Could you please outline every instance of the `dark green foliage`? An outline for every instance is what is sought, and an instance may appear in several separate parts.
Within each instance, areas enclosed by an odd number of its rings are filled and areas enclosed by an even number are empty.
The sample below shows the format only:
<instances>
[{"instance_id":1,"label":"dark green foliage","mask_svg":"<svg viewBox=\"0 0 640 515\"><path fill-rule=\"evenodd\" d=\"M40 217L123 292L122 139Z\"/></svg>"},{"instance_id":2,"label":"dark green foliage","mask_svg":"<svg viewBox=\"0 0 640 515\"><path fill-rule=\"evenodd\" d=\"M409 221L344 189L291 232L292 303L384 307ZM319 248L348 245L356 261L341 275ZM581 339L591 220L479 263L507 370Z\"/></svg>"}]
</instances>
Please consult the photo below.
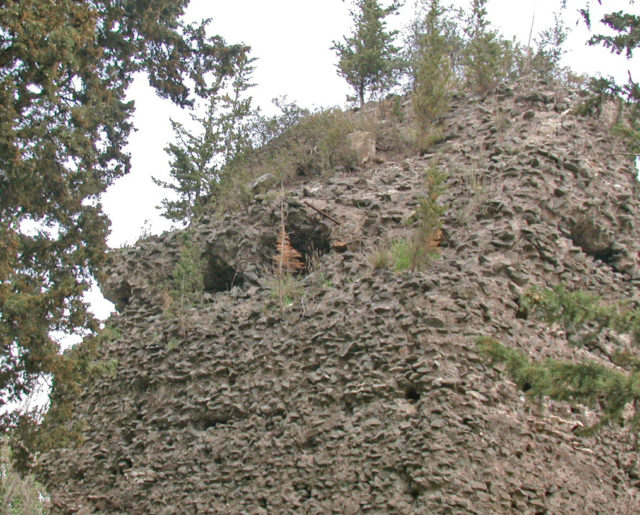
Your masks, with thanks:
<instances>
[{"instance_id":1,"label":"dark green foliage","mask_svg":"<svg viewBox=\"0 0 640 515\"><path fill-rule=\"evenodd\" d=\"M426 195L418 200L418 205L413 219L414 232L409 243L410 268L412 272L425 266L427 262L437 254L437 250L440 243L442 232L443 216L446 211L446 207L440 203L440 196L445 192L447 175L433 166L426 172Z\"/></svg>"},{"instance_id":2,"label":"dark green foliage","mask_svg":"<svg viewBox=\"0 0 640 515\"><path fill-rule=\"evenodd\" d=\"M637 431L640 421L640 414L638 410L640 398L640 371L627 374L590 361L579 363L551 360L540 363L532 362L523 352L508 348L491 338L482 337L477 340L477 351L495 362L505 363L507 371L517 385L530 396L536 398L547 396L553 399L583 404L601 410L601 417L597 424L585 429L584 433L590 433L607 424L625 424L624 409L631 402L636 409L630 422Z\"/></svg>"},{"instance_id":3,"label":"dark green foliage","mask_svg":"<svg viewBox=\"0 0 640 515\"><path fill-rule=\"evenodd\" d=\"M203 267L199 248L192 242L188 234L184 238L184 243L180 250L179 259L174 268L172 275L173 285L172 295L178 302L181 308L185 306L188 300L192 299L203 291L204 284L203 273Z\"/></svg>"},{"instance_id":4,"label":"dark green foliage","mask_svg":"<svg viewBox=\"0 0 640 515\"><path fill-rule=\"evenodd\" d=\"M589 42L590 45L601 44L616 54L621 54L623 51L628 58L632 57L633 50L640 45L640 15L630 13L622 11L606 13L600 21L606 26L617 34L613 35L607 34L599 34L593 35ZM588 5L586 8L580 10L581 15L589 28L591 28L591 18ZM633 0L628 3L633 5Z\"/></svg>"},{"instance_id":5,"label":"dark green foliage","mask_svg":"<svg viewBox=\"0 0 640 515\"><path fill-rule=\"evenodd\" d=\"M5 0L0 10L0 405L30 393L42 375L59 373L58 344L49 334L53 329L73 333L97 329L82 297L103 264L108 223L98 202L99 195L117 178L129 171L129 158L124 150L131 127L130 119L134 106L124 97L135 72L146 72L152 85L160 95L184 106L192 104L192 93L208 95L211 80L231 72L234 58L246 52L244 47L228 47L220 37L206 37L206 24L188 25L180 20L189 0L143 0L78 2L74 0Z\"/></svg>"},{"instance_id":6,"label":"dark green foliage","mask_svg":"<svg viewBox=\"0 0 640 515\"><path fill-rule=\"evenodd\" d=\"M634 409L630 421L636 431L640 428L640 359L638 355L627 350L614 352L609 359L624 370L619 370L590 361L579 363L550 360L540 363L533 362L522 352L507 348L491 338L478 338L478 351L496 361L506 363L507 370L518 386L534 397L548 396L554 399L584 404L601 410L600 422L588 430L593 430L610 423L624 424L624 408L631 403ZM541 315L544 321L550 324L559 324L566 330L568 339L578 345L591 344L604 329L619 334L631 334L635 344L640 343L640 309L623 302L605 303L596 295L581 291L569 291L563 285L550 289L534 288L521 297L520 303L525 313Z\"/></svg>"},{"instance_id":7,"label":"dark green foliage","mask_svg":"<svg viewBox=\"0 0 640 515\"><path fill-rule=\"evenodd\" d=\"M640 307L633 308L621 303L605 304L599 296L583 291L570 291L561 285L551 289L533 288L521 297L521 306L532 313L540 314L547 323L559 323L568 331L574 334L582 330L588 330L587 334L582 336L582 340L588 340L593 338L605 328L621 333L631 334L636 342L640 342Z\"/></svg>"},{"instance_id":8,"label":"dark green foliage","mask_svg":"<svg viewBox=\"0 0 640 515\"><path fill-rule=\"evenodd\" d=\"M197 128L186 128L183 124L171 120L176 140L164 149L170 157L170 174L172 181L168 182L153 178L154 182L163 187L174 191L178 195L178 200L164 199L161 205L164 217L177 222L187 222L195 216L201 214L204 206L211 198L225 173L231 173L243 154L251 147L251 134L248 120L252 115L251 98L245 96L246 91L253 86L250 81L253 59L239 59L238 67L229 86L211 94L204 116L191 115L192 120L197 124Z\"/></svg>"},{"instance_id":9,"label":"dark green foliage","mask_svg":"<svg viewBox=\"0 0 640 515\"><path fill-rule=\"evenodd\" d=\"M421 135L430 133L439 117L448 111L455 81L453 58L454 52L454 31L446 16L447 12L442 6L439 0L429 0L425 5L426 11L423 20L414 23L412 38L412 51L410 57L410 70L413 81L412 105L417 129Z\"/></svg>"},{"instance_id":10,"label":"dark green foliage","mask_svg":"<svg viewBox=\"0 0 640 515\"><path fill-rule=\"evenodd\" d=\"M74 416L73 407L87 383L91 383L105 376L113 379L117 374L118 364L117 360L105 358L102 350L106 342L118 339L122 336L117 329L108 326L98 331L96 335L85 338L82 342L67 350L57 358L56 372L51 379L50 407L22 414L14 413L10 415L11 427L10 438L14 453L14 458L19 469L26 470L32 467L34 455L47 451L51 448L76 445L84 440L85 424Z\"/></svg>"},{"instance_id":11,"label":"dark green foliage","mask_svg":"<svg viewBox=\"0 0 640 515\"><path fill-rule=\"evenodd\" d=\"M594 96L585 107L586 112L593 104L598 108L604 99L615 98L623 98L626 102L622 106L620 123L617 132L628 144L630 154L637 156L640 152L640 85L633 80L630 71L627 83L623 85L618 84L611 78L600 78L592 82L591 86ZM640 46L640 15L622 11L606 13L600 21L614 33L600 34L594 34L589 41L590 45L600 44L619 55L624 53L627 58L631 58L635 49ZM579 11L588 27L592 29L592 23L590 10L588 5ZM633 4L633 0L629 0L629 5Z\"/></svg>"},{"instance_id":12,"label":"dark green foliage","mask_svg":"<svg viewBox=\"0 0 640 515\"><path fill-rule=\"evenodd\" d=\"M336 108L323 109L312 111L300 107L283 99L274 101L282 113L269 117L256 115L250 128L252 149L242 154L237 162L232 163L231 174L228 167L223 168L222 180L216 188L211 199L218 212L225 212L244 207L253 197L254 192L251 186L254 180L263 175L271 175L273 184L292 179L297 176L320 174L340 166L351 169L358 165L357 156L350 143L349 136L358 126L353 116Z\"/></svg>"},{"instance_id":13,"label":"dark green foliage","mask_svg":"<svg viewBox=\"0 0 640 515\"><path fill-rule=\"evenodd\" d=\"M272 100L273 105L280 111L279 114L270 116L258 115L253 127L252 134L255 148L259 148L264 146L302 122L303 119L311 115L311 111L298 105L294 102L288 101L286 95Z\"/></svg>"},{"instance_id":14,"label":"dark green foliage","mask_svg":"<svg viewBox=\"0 0 640 515\"><path fill-rule=\"evenodd\" d=\"M472 0L470 12L465 25L464 30L467 38L463 52L463 61L465 77L468 85L473 90L480 93L485 93L493 89L501 82L511 74L515 66L514 51L513 44L500 38L498 33L490 28L486 8L487 0Z\"/></svg>"},{"instance_id":15,"label":"dark green foliage","mask_svg":"<svg viewBox=\"0 0 640 515\"><path fill-rule=\"evenodd\" d=\"M297 175L308 175L317 174L340 165L350 169L357 164L357 157L352 149L347 136L357 128L356 123L347 114L336 108L318 110L313 112L288 105L289 112L282 112L286 119L277 117L263 122L274 130L271 134L278 134L271 139L268 145L256 154L262 164L263 171L275 172L279 179L284 179Z\"/></svg>"},{"instance_id":16,"label":"dark green foliage","mask_svg":"<svg viewBox=\"0 0 640 515\"><path fill-rule=\"evenodd\" d=\"M370 256L370 263L374 269L390 267L399 272L409 271L413 272L425 268L430 261L438 256L442 233L443 216L446 211L446 207L440 203L439 199L446 189L447 174L432 166L425 174L425 184L426 194L418 200L418 205L415 212L407 222L411 229L411 234L407 238L393 241L374 249Z\"/></svg>"},{"instance_id":17,"label":"dark green foliage","mask_svg":"<svg viewBox=\"0 0 640 515\"><path fill-rule=\"evenodd\" d=\"M542 31L535 39L536 47L535 51L529 50L526 55L524 64L521 65L523 73L531 72L543 78L556 77L560 75L561 70L560 61L565 52L564 45L567 39L567 30L559 13L554 13L554 22L552 26Z\"/></svg>"},{"instance_id":18,"label":"dark green foliage","mask_svg":"<svg viewBox=\"0 0 640 515\"><path fill-rule=\"evenodd\" d=\"M399 66L398 54L400 49L392 45L398 31L387 31L385 18L398 11L400 4L395 0L386 8L381 6L378 0L356 0L351 15L354 22L354 30L352 35L344 38L343 42L334 41L332 49L336 51L339 57L338 72L354 90L360 105L364 105L366 93L383 92L387 90L394 84L396 72Z\"/></svg>"}]
</instances>

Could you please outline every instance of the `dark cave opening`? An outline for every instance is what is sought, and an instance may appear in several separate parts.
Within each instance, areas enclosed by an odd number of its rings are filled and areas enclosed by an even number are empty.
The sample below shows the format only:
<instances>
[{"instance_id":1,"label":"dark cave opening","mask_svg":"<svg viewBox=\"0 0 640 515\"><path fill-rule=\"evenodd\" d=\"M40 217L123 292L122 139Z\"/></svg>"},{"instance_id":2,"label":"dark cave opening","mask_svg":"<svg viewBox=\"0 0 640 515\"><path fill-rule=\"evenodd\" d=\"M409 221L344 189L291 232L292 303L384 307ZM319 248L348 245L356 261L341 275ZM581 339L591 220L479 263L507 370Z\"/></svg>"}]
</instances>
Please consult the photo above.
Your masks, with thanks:
<instances>
[{"instance_id":1,"label":"dark cave opening","mask_svg":"<svg viewBox=\"0 0 640 515\"><path fill-rule=\"evenodd\" d=\"M211 254L205 259L206 267L203 274L204 290L209 293L215 293L227 291L236 286L240 286L244 283L244 279L241 273L231 266L224 260L215 254Z\"/></svg>"},{"instance_id":2,"label":"dark cave opening","mask_svg":"<svg viewBox=\"0 0 640 515\"><path fill-rule=\"evenodd\" d=\"M574 224L571 228L570 235L570 240L586 254L610 266L614 265L616 258L616 251L614 247L614 243L611 238L594 220L588 219L584 219Z\"/></svg>"},{"instance_id":3,"label":"dark cave opening","mask_svg":"<svg viewBox=\"0 0 640 515\"><path fill-rule=\"evenodd\" d=\"M419 401L420 399L420 393L414 388L410 388L405 391L405 398L411 403L415 403Z\"/></svg>"},{"instance_id":4,"label":"dark cave opening","mask_svg":"<svg viewBox=\"0 0 640 515\"><path fill-rule=\"evenodd\" d=\"M117 311L121 312L125 307L129 305L132 292L132 288L130 284L126 281L124 281L112 292L107 297L110 301L114 303Z\"/></svg>"},{"instance_id":5,"label":"dark cave opening","mask_svg":"<svg viewBox=\"0 0 640 515\"><path fill-rule=\"evenodd\" d=\"M321 223L313 223L313 220L308 220L300 225L287 224L287 233L290 240L291 246L301 254L305 268L301 273L306 273L310 272L314 261L323 255L328 254L331 250L330 230L327 226Z\"/></svg>"}]
</instances>

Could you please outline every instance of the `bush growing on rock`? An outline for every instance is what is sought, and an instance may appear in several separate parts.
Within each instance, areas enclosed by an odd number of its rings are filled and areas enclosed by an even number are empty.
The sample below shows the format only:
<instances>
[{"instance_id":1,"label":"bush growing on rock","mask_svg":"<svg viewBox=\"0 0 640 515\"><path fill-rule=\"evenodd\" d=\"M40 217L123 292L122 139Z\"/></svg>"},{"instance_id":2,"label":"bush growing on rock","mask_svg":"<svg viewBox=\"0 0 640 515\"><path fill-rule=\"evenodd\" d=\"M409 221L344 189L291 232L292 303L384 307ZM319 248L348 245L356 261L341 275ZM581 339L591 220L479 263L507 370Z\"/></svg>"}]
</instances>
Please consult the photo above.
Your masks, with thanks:
<instances>
[{"instance_id":1,"label":"bush growing on rock","mask_svg":"<svg viewBox=\"0 0 640 515\"><path fill-rule=\"evenodd\" d=\"M467 38L463 52L463 62L466 81L471 89L482 94L494 89L503 80L509 76L514 67L514 51L511 43L501 38L495 30L490 29L486 8L487 0L472 0L470 13L464 28Z\"/></svg>"},{"instance_id":2,"label":"bush growing on rock","mask_svg":"<svg viewBox=\"0 0 640 515\"><path fill-rule=\"evenodd\" d=\"M426 195L419 199L417 208L413 218L413 233L408 244L410 270L413 272L423 267L436 255L442 234L442 218L447 208L441 204L439 199L445 190L446 173L442 172L434 165L426 172Z\"/></svg>"},{"instance_id":3,"label":"bush growing on rock","mask_svg":"<svg viewBox=\"0 0 640 515\"><path fill-rule=\"evenodd\" d=\"M282 115L270 118L261 118L255 128L255 137L265 145L245 154L233 173L223 174L223 178L211 200L219 212L235 210L251 201L254 193L249 185L259 177L268 174L272 175L276 183L289 180L298 176L316 175L340 167L353 170L358 164L358 156L350 144L348 135L360 127L355 117L336 108L323 109L312 112L292 104L281 102L277 104L282 110Z\"/></svg>"},{"instance_id":4,"label":"bush growing on rock","mask_svg":"<svg viewBox=\"0 0 640 515\"><path fill-rule=\"evenodd\" d=\"M558 324L565 330L568 341L574 345L595 348L611 362L622 369L616 369L593 361L575 362L553 360L537 363L522 352L506 347L494 339L483 337L477 340L478 351L493 361L505 363L507 371L519 387L533 397L549 396L553 399L585 404L601 411L600 420L594 425L585 429L583 433L589 433L609 424L631 425L637 433L640 429L640 357L636 349L625 349L618 335L631 334L635 345L640 344L640 309L623 302L605 303L599 296L583 291L569 291L563 285L550 289L533 288L521 297L520 305L525 314L539 314L548 324ZM606 329L613 333L616 348L612 353L598 343L598 336ZM631 413L624 412L628 405L632 407Z\"/></svg>"},{"instance_id":5,"label":"bush growing on rock","mask_svg":"<svg viewBox=\"0 0 640 515\"><path fill-rule=\"evenodd\" d=\"M203 280L202 266L200 252L197 246L191 241L190 237L187 236L180 250L179 259L174 268L172 274L173 295L181 305L185 305L187 301L193 298L203 291Z\"/></svg>"},{"instance_id":6,"label":"bush growing on rock","mask_svg":"<svg viewBox=\"0 0 640 515\"><path fill-rule=\"evenodd\" d=\"M186 329L186 308L203 293L204 284L203 267L199 248L193 242L187 233L184 240L184 244L181 248L178 261L173 269L172 280L171 301L169 307L169 312L175 316L178 322L180 332L183 333Z\"/></svg>"},{"instance_id":7,"label":"bush growing on rock","mask_svg":"<svg viewBox=\"0 0 640 515\"><path fill-rule=\"evenodd\" d=\"M380 245L370 254L369 261L373 269L392 267L399 272L408 271L414 272L425 267L438 253L442 232L443 216L446 210L445 206L441 205L439 198L444 193L447 174L432 166L426 173L425 187L427 192L423 197L419 198L416 210L408 222L412 233L406 238L393 241L385 245Z\"/></svg>"}]
</instances>

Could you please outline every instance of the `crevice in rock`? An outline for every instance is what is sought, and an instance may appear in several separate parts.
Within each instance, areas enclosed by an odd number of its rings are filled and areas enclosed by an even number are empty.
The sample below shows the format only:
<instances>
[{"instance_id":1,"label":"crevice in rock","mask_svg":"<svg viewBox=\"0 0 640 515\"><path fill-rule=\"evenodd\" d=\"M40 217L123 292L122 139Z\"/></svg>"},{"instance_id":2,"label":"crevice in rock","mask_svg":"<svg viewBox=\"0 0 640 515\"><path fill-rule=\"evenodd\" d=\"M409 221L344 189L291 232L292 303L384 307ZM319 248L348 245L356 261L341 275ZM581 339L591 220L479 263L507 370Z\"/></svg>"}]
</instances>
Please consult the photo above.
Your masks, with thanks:
<instances>
[{"instance_id":1,"label":"crevice in rock","mask_svg":"<svg viewBox=\"0 0 640 515\"><path fill-rule=\"evenodd\" d=\"M132 293L132 287L127 281L123 281L118 287L113 290L109 292L105 293L105 297L109 300L115 304L117 311L121 312L125 307L129 305Z\"/></svg>"},{"instance_id":2,"label":"crevice in rock","mask_svg":"<svg viewBox=\"0 0 640 515\"><path fill-rule=\"evenodd\" d=\"M610 266L614 263L615 257L614 243L606 232L592 219L582 219L575 223L570 230L570 237L574 245L578 246L588 255Z\"/></svg>"},{"instance_id":3,"label":"crevice in rock","mask_svg":"<svg viewBox=\"0 0 640 515\"><path fill-rule=\"evenodd\" d=\"M205 293L215 293L228 291L235 286L241 286L244 282L244 278L242 274L219 256L215 254L204 255L204 260L206 264L203 276Z\"/></svg>"},{"instance_id":4,"label":"crevice in rock","mask_svg":"<svg viewBox=\"0 0 640 515\"><path fill-rule=\"evenodd\" d=\"M515 297L514 301L516 305L515 315L516 319L526 320L529 316L529 313L526 307L522 305L522 304L519 297Z\"/></svg>"},{"instance_id":5,"label":"crevice in rock","mask_svg":"<svg viewBox=\"0 0 640 515\"><path fill-rule=\"evenodd\" d=\"M420 394L415 388L411 387L412 388L408 388L405 392L405 398L411 403L417 403L420 399Z\"/></svg>"},{"instance_id":6,"label":"crevice in rock","mask_svg":"<svg viewBox=\"0 0 640 515\"><path fill-rule=\"evenodd\" d=\"M131 382L133 391L139 393L143 393L149 390L151 382L150 378L146 376L138 376Z\"/></svg>"},{"instance_id":7,"label":"crevice in rock","mask_svg":"<svg viewBox=\"0 0 640 515\"><path fill-rule=\"evenodd\" d=\"M314 226L306 225L300 228L294 227L288 227L289 231L289 235L292 246L302 254L302 258L308 272L310 262L316 256L327 254L331 251L331 245L328 228L323 224L318 224Z\"/></svg>"},{"instance_id":8,"label":"crevice in rock","mask_svg":"<svg viewBox=\"0 0 640 515\"><path fill-rule=\"evenodd\" d=\"M196 430L205 431L210 428L215 427L218 425L224 424L228 422L228 419L222 418L219 416L213 416L203 415L202 417L194 421L192 425Z\"/></svg>"},{"instance_id":9,"label":"crevice in rock","mask_svg":"<svg viewBox=\"0 0 640 515\"><path fill-rule=\"evenodd\" d=\"M286 225L286 230L292 247L302 255L301 259L306 267L299 273L304 274L310 272L314 260L323 255L330 253L332 249L330 229L326 224L309 216L304 211L296 211L288 215ZM273 249L270 253L272 258L277 252L277 242L275 232L269 239L264 242L268 249Z\"/></svg>"}]
</instances>

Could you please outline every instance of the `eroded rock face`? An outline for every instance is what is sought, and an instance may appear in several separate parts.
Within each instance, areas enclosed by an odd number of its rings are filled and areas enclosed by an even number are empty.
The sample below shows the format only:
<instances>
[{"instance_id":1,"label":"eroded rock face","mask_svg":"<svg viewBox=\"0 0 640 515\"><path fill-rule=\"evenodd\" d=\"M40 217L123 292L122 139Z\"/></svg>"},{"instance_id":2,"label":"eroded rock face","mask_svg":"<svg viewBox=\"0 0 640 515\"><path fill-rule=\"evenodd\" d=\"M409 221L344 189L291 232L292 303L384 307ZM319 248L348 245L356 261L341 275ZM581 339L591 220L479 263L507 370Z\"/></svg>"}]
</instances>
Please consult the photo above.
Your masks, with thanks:
<instances>
[{"instance_id":1,"label":"eroded rock face","mask_svg":"<svg viewBox=\"0 0 640 515\"><path fill-rule=\"evenodd\" d=\"M205 291L212 294L228 291L235 287L259 286L262 278L273 269L273 257L276 253L276 236L280 221L280 205L278 199L267 203L257 202L252 206L250 214L233 214L216 221L205 218L192 228L191 240L201 251ZM101 288L105 297L113 302L121 312L131 306L135 309L143 306L147 309L160 309L162 305L161 298L163 293L172 289L172 274L184 242L183 237L175 232L160 236L154 236L138 243L137 247L114 250ZM302 253L303 259L315 251L323 255L331 250L331 232L327 222L319 218L315 212L298 201L289 198L285 211L287 231L294 247Z\"/></svg>"},{"instance_id":2,"label":"eroded rock face","mask_svg":"<svg viewBox=\"0 0 640 515\"><path fill-rule=\"evenodd\" d=\"M98 377L79 397L75 415L87 428L82 446L52 451L41 459L57 512L156 513L635 513L640 503L640 473L630 431L612 428L591 438L576 436L575 429L594 420L592 412L549 400L532 405L507 377L473 351L476 336L489 335L536 358L607 360L604 355L570 346L564 335L522 312L516 300L531 285L552 286L562 282L614 298L638 297L639 205L633 163L618 156L603 160L602 155L624 153L596 119L574 117L566 112L580 99L578 92L538 85L532 88L508 87L483 100L458 97L446 123L447 140L430 154L310 182L287 192L286 210L292 244L308 255L312 247L324 249L311 271L300 278L303 294L291 305L281 310L268 286L280 206L261 194L245 213L199 221L191 230L207 264L206 296L186 312L181 329L176 319L162 314L159 285L170 276L181 242L179 233L151 239L116 256L105 288L123 309L112 321L123 336L103 348L104 358L118 360L117 377ZM378 242L404 237L419 196L424 194L424 172L434 165L448 173L441 255L427 270L410 275L371 269L369 259Z\"/></svg>"}]
</instances>

